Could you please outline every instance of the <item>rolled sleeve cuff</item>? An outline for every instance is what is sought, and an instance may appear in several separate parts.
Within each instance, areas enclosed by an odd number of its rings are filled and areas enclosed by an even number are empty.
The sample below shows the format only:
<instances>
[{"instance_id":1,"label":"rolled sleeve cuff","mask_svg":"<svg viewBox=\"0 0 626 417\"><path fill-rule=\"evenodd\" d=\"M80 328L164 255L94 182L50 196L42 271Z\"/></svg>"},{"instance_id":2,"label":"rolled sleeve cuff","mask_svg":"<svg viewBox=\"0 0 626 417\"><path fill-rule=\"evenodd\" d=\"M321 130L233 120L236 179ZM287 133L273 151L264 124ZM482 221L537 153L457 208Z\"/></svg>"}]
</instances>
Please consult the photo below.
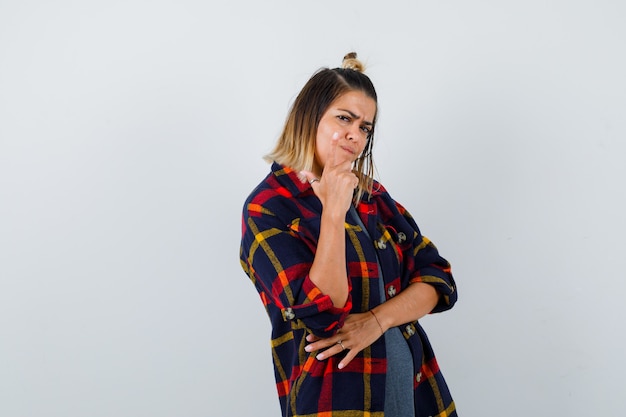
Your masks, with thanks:
<instances>
[{"instance_id":1,"label":"rolled sleeve cuff","mask_svg":"<svg viewBox=\"0 0 626 417\"><path fill-rule=\"evenodd\" d=\"M445 272L437 268L429 268L426 270L421 270L419 275L414 275L409 281L411 284L420 282L429 284L435 287L440 296L437 304L431 313L437 313L451 309L457 300L457 291L456 286L451 274Z\"/></svg>"},{"instance_id":2,"label":"rolled sleeve cuff","mask_svg":"<svg viewBox=\"0 0 626 417\"><path fill-rule=\"evenodd\" d=\"M298 303L281 309L281 313L284 321L289 321L300 320L309 331L319 337L325 338L333 335L341 328L352 307L352 302L350 294L343 308L335 307L330 296L322 293L307 276L301 292L301 297L298 297Z\"/></svg>"}]
</instances>

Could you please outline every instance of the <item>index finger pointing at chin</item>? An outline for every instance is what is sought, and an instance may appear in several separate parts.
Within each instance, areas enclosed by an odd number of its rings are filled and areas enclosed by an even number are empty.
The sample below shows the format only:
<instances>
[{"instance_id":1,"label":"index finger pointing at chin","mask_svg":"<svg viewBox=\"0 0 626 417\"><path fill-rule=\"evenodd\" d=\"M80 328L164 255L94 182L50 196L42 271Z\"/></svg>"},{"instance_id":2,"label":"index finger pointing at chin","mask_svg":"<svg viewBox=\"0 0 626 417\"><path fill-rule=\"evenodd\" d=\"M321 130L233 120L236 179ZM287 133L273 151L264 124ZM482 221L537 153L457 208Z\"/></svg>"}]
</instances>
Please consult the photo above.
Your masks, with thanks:
<instances>
[{"instance_id":1,"label":"index finger pointing at chin","mask_svg":"<svg viewBox=\"0 0 626 417\"><path fill-rule=\"evenodd\" d=\"M331 164L331 166L335 166L337 163L337 152L339 140L339 134L338 132L334 132L331 139L330 153L329 157L329 161Z\"/></svg>"},{"instance_id":2,"label":"index finger pointing at chin","mask_svg":"<svg viewBox=\"0 0 626 417\"><path fill-rule=\"evenodd\" d=\"M352 155L351 155L344 151L344 150L340 144L339 133L335 132L331 140L330 148L329 153L328 163L330 167L340 168L340 170L348 170L351 168L353 161Z\"/></svg>"}]
</instances>

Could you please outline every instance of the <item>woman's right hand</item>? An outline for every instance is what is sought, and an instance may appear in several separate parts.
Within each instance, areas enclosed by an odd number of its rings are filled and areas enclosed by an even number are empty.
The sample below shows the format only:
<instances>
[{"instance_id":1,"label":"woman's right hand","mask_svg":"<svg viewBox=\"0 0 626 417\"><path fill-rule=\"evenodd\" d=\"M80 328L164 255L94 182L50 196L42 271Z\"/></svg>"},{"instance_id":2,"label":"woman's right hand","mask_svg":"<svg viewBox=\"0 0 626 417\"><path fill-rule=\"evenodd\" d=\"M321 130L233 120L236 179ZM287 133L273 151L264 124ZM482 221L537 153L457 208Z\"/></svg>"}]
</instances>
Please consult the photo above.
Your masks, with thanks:
<instances>
[{"instance_id":1,"label":"woman's right hand","mask_svg":"<svg viewBox=\"0 0 626 417\"><path fill-rule=\"evenodd\" d=\"M316 195L320 200L326 214L330 214L343 217L350 207L352 201L354 190L359 184L358 178L352 171L352 160L348 158L344 159L339 156L339 134L335 133L332 138L330 153L327 164L323 167L322 176L318 179L313 173L306 171L300 172L310 183Z\"/></svg>"}]
</instances>

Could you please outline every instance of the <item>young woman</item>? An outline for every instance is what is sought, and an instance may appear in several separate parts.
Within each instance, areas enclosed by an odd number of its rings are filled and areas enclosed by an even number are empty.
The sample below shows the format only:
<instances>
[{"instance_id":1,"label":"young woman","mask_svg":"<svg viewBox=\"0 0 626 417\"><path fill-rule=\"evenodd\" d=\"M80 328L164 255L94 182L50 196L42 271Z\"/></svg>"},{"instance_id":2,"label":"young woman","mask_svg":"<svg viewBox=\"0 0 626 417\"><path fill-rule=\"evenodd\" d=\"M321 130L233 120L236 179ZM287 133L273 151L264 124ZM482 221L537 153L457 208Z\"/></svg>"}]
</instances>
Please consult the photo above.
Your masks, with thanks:
<instances>
[{"instance_id":1,"label":"young woman","mask_svg":"<svg viewBox=\"0 0 626 417\"><path fill-rule=\"evenodd\" d=\"M272 347L276 382L283 416L355 416L389 417L456 416L456 409L425 333L418 321L423 315L450 309L457 300L457 292L449 264L420 230L408 212L388 194L382 185L373 179L372 148L377 115L377 95L356 54L351 52L344 59L342 68L320 70L303 86L290 111L284 129L273 151L265 158L272 163L271 171L246 200L243 211L241 251L241 265L258 290L272 324Z\"/></svg>"}]
</instances>

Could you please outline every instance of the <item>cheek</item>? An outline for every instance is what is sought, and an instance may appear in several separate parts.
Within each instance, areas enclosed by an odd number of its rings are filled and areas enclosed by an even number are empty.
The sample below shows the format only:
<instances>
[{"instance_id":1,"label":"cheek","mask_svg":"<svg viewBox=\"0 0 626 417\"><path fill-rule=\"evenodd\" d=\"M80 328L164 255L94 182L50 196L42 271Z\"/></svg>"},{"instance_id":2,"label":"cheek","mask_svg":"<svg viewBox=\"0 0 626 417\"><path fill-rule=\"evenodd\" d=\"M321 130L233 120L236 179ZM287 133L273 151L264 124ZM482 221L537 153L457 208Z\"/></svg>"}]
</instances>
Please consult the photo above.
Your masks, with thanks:
<instances>
[{"instance_id":1,"label":"cheek","mask_svg":"<svg viewBox=\"0 0 626 417\"><path fill-rule=\"evenodd\" d=\"M318 126L317 134L316 139L316 151L318 159L325 159L326 153L329 149L330 145L330 140L332 136L332 127L327 124L322 122Z\"/></svg>"},{"instance_id":2,"label":"cheek","mask_svg":"<svg viewBox=\"0 0 626 417\"><path fill-rule=\"evenodd\" d=\"M317 135L318 139L324 139L328 137L330 137L331 133L329 133L333 130L333 126L325 120L323 118L322 121L318 124Z\"/></svg>"},{"instance_id":3,"label":"cheek","mask_svg":"<svg viewBox=\"0 0 626 417\"><path fill-rule=\"evenodd\" d=\"M360 149L360 153L362 153L365 149L367 147L368 141L367 137L365 137L362 141L362 145Z\"/></svg>"},{"instance_id":4,"label":"cheek","mask_svg":"<svg viewBox=\"0 0 626 417\"><path fill-rule=\"evenodd\" d=\"M319 163L323 166L325 162L326 158L326 151L325 142L320 134L321 132L318 131L318 135L316 139L315 152L315 157L318 162Z\"/></svg>"}]
</instances>

